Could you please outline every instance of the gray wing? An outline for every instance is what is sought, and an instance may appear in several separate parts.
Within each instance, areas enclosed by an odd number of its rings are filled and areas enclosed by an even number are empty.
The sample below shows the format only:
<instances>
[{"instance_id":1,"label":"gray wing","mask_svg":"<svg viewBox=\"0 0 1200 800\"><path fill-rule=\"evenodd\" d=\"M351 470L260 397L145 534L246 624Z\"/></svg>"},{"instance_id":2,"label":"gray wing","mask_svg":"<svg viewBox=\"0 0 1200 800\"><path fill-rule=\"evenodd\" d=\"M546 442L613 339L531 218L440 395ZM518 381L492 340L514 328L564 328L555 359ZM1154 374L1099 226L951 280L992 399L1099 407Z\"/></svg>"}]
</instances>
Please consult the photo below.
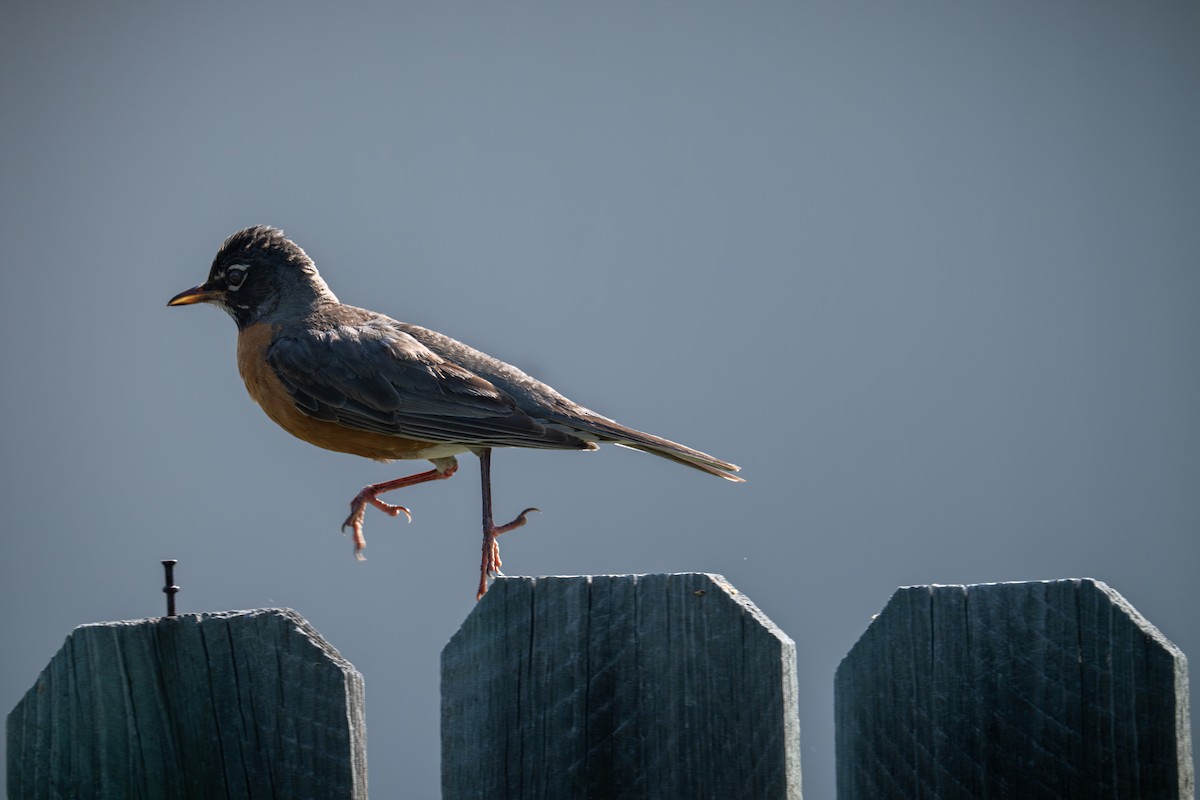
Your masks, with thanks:
<instances>
[{"instance_id":1,"label":"gray wing","mask_svg":"<svg viewBox=\"0 0 1200 800\"><path fill-rule=\"evenodd\" d=\"M267 360L300 411L312 417L338 423L349 428L428 441L459 443L477 447L506 446L558 449L591 449L591 444L556 427L544 426L520 409L513 398L488 381L438 355L384 318L353 324L338 324L278 337L268 349Z\"/></svg>"},{"instance_id":2,"label":"gray wing","mask_svg":"<svg viewBox=\"0 0 1200 800\"><path fill-rule=\"evenodd\" d=\"M589 441L609 442L656 455L734 482L744 482L734 474L740 470L738 466L687 446L625 426L575 403L549 386L533 378L515 367L434 331L406 323L396 322L396 326L433 352L463 365L513 398L519 406L542 423Z\"/></svg>"}]
</instances>

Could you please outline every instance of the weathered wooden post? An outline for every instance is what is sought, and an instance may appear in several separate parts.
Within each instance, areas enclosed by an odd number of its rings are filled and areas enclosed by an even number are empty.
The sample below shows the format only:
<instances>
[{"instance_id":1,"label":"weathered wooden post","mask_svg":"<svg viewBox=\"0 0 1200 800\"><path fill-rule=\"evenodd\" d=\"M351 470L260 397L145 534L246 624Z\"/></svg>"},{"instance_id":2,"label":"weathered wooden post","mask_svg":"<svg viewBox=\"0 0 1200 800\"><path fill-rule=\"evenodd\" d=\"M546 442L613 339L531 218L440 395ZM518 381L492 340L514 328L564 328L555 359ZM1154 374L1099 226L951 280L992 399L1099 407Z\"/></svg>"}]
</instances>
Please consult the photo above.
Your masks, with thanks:
<instances>
[{"instance_id":1,"label":"weathered wooden post","mask_svg":"<svg viewBox=\"0 0 1200 800\"><path fill-rule=\"evenodd\" d=\"M799 798L801 794L794 643L720 576L700 574L500 578L451 640L442 654L442 767L444 800L471 798L689 798Z\"/></svg>"},{"instance_id":2,"label":"weathered wooden post","mask_svg":"<svg viewBox=\"0 0 1200 800\"><path fill-rule=\"evenodd\" d=\"M842 662L835 680L838 800L889 798L1087 798L1192 798L1194 790L1188 709L1186 657L1117 593L1098 580L1076 580L960 586L919 586L900 589Z\"/></svg>"},{"instance_id":3,"label":"weathered wooden post","mask_svg":"<svg viewBox=\"0 0 1200 800\"><path fill-rule=\"evenodd\" d=\"M84 625L76 629L7 719L7 781L9 798L147 798L367 798L363 684L361 675L300 616L290 609L262 609Z\"/></svg>"}]
</instances>

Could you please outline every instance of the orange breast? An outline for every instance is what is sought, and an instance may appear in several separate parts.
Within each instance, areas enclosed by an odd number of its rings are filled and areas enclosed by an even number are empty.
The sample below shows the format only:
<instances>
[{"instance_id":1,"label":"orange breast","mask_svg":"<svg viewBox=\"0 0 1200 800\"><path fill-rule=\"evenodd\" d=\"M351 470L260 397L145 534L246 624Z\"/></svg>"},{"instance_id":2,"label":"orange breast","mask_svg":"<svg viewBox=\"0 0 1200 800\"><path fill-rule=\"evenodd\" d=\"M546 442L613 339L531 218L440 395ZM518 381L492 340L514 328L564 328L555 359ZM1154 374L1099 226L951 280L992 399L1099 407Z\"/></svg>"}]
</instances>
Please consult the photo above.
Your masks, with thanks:
<instances>
[{"instance_id":1,"label":"orange breast","mask_svg":"<svg viewBox=\"0 0 1200 800\"><path fill-rule=\"evenodd\" d=\"M273 338L274 328L261 322L239 332L237 348L238 367L249 393L269 417L294 436L322 448L380 460L430 458L445 453L447 446L443 444L357 430L307 416L296 407L288 393L266 360L266 351Z\"/></svg>"}]
</instances>

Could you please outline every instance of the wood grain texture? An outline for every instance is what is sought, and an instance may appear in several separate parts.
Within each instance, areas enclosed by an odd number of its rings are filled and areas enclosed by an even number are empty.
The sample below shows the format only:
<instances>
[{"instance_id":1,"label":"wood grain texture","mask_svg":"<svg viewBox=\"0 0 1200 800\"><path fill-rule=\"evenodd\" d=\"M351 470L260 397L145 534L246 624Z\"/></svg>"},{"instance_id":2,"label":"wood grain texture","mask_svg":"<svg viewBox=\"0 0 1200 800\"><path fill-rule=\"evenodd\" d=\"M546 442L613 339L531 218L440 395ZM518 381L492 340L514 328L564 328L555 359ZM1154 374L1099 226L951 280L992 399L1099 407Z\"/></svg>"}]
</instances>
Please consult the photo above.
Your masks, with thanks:
<instances>
[{"instance_id":1,"label":"wood grain texture","mask_svg":"<svg viewBox=\"0 0 1200 800\"><path fill-rule=\"evenodd\" d=\"M8 796L12 798L279 798L367 798L362 676L299 615L284 608L84 625L76 629L7 719Z\"/></svg>"},{"instance_id":2,"label":"wood grain texture","mask_svg":"<svg viewBox=\"0 0 1200 800\"><path fill-rule=\"evenodd\" d=\"M1194 790L1188 717L1187 665L1184 655L1110 587L1091 579L1074 579L1025 583L900 588L840 665L835 682L838 794L840 800L891 798L1078 798L1082 800L1192 798Z\"/></svg>"},{"instance_id":3,"label":"wood grain texture","mask_svg":"<svg viewBox=\"0 0 1200 800\"><path fill-rule=\"evenodd\" d=\"M797 798L801 797L794 644L746 598L716 574L499 578L442 653L442 710L443 798L590 798L613 800L628 798Z\"/></svg>"}]
</instances>

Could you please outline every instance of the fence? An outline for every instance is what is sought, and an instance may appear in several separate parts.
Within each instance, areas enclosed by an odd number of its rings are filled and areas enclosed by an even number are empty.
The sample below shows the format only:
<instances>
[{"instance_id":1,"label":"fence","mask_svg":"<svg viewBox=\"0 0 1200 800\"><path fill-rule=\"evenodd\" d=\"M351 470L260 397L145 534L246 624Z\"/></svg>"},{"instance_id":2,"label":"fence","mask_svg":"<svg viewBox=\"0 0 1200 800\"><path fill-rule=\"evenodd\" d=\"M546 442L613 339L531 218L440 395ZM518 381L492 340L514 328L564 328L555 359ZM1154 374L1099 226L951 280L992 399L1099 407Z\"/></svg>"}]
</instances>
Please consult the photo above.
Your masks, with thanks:
<instances>
[{"instance_id":1,"label":"fence","mask_svg":"<svg viewBox=\"0 0 1200 800\"><path fill-rule=\"evenodd\" d=\"M8 797L12 800L43 798L106 798L117 799L367 797L363 683L360 674L296 613L283 609L190 615L77 627L7 719Z\"/></svg>"},{"instance_id":2,"label":"fence","mask_svg":"<svg viewBox=\"0 0 1200 800\"><path fill-rule=\"evenodd\" d=\"M443 798L800 798L801 786L794 644L720 575L684 574L499 580L445 648L442 659ZM1194 791L1188 719L1186 658L1120 596L1102 583L1083 579L1048 582L901 588L842 662L835 680L839 798L1191 798ZM367 797L362 677L300 617L289 610L262 610L82 626L76 630L8 718L8 790L11 797Z\"/></svg>"}]
</instances>

